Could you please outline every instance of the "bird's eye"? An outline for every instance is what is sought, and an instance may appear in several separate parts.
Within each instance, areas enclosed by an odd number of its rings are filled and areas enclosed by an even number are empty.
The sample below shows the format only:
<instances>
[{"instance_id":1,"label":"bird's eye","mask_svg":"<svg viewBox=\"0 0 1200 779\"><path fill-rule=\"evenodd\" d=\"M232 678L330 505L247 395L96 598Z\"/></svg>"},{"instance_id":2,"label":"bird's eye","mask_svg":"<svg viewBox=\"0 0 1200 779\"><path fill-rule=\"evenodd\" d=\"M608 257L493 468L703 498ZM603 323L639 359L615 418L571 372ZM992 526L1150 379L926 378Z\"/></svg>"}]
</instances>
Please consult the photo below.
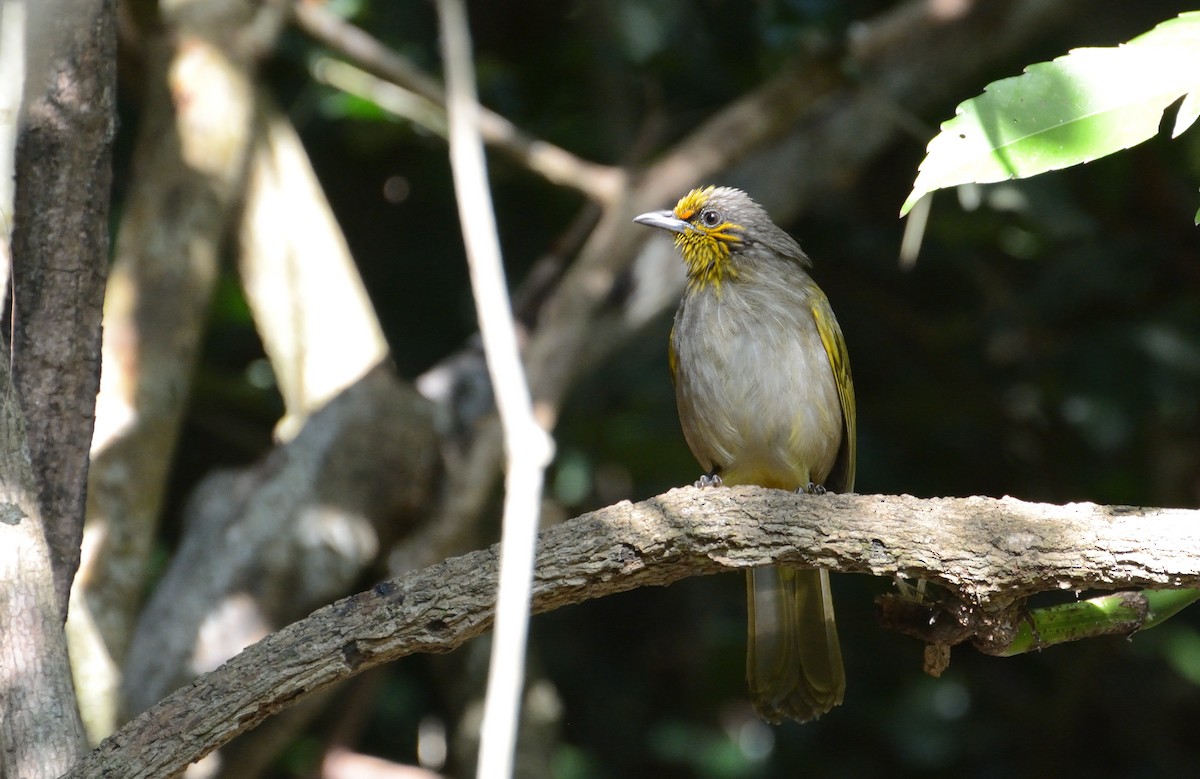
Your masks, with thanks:
<instances>
[{"instance_id":1,"label":"bird's eye","mask_svg":"<svg viewBox=\"0 0 1200 779\"><path fill-rule=\"evenodd\" d=\"M716 227L721 221L721 216L716 210L705 210L702 213L700 218L704 225L710 227Z\"/></svg>"}]
</instances>

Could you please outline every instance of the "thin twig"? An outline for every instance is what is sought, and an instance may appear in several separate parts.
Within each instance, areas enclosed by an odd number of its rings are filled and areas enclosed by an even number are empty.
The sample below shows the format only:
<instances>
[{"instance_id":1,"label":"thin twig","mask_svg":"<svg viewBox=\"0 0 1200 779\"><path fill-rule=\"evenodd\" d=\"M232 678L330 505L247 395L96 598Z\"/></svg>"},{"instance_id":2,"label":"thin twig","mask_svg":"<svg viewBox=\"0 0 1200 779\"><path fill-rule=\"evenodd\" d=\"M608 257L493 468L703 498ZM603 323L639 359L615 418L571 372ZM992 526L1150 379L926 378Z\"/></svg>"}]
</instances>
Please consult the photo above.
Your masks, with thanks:
<instances>
[{"instance_id":1,"label":"thin twig","mask_svg":"<svg viewBox=\"0 0 1200 779\"><path fill-rule=\"evenodd\" d=\"M370 75L391 83L428 102L419 113L405 116L438 133L435 121L431 127L421 120L430 116L424 109L430 107L444 115L445 110L444 86L435 78L425 73L409 61L364 31L336 15L323 3L301 0L293 5L294 17L298 26L315 40L356 63L366 72L356 83L364 84ZM553 184L575 189L596 202L606 204L615 200L625 184L626 174L619 168L587 161L556 145L523 132L502 115L481 106L478 119L479 130L485 141ZM370 86L366 91L373 92L378 87Z\"/></svg>"},{"instance_id":2,"label":"thin twig","mask_svg":"<svg viewBox=\"0 0 1200 779\"><path fill-rule=\"evenodd\" d=\"M552 441L535 419L522 363L502 265L498 234L488 186L483 144L478 125L479 114L468 24L463 0L438 0L442 55L447 76L447 97L452 171L480 329L504 436L507 471L500 554L497 613L483 717L477 777L505 779L511 775L523 674L535 542L545 469L552 455Z\"/></svg>"}]
</instances>

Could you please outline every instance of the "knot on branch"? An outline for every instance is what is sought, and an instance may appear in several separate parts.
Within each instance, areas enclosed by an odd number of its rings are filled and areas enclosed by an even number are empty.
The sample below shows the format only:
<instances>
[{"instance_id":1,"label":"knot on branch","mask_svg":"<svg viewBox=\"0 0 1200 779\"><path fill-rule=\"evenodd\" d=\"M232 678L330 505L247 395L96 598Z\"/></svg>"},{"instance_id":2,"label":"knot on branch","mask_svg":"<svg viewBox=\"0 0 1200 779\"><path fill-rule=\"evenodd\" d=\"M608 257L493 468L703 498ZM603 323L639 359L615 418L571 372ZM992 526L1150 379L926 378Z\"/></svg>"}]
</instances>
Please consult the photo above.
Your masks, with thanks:
<instances>
[{"instance_id":1,"label":"knot on branch","mask_svg":"<svg viewBox=\"0 0 1200 779\"><path fill-rule=\"evenodd\" d=\"M1170 590L1124 591L1043 608L1029 609L1024 601L995 607L979 603L970 603L948 591L940 591L933 596L914 597L910 594L887 594L877 597L876 602L880 625L926 642L924 671L936 677L948 667L951 647L969 640L982 653L997 656L1010 656L1071 641L1108 635L1127 636L1160 623L1182 608L1200 598L1200 589L1176 589Z\"/></svg>"},{"instance_id":2,"label":"knot on branch","mask_svg":"<svg viewBox=\"0 0 1200 779\"><path fill-rule=\"evenodd\" d=\"M1022 604L1010 605L992 610L983 605L970 603L947 592L939 592L936 598L916 600L901 594L889 593L876 597L877 612L880 626L915 638L938 650L926 652L925 672L937 677L949 663L949 648L969 640L981 653L1004 656L1019 632L1020 624L1031 617Z\"/></svg>"}]
</instances>

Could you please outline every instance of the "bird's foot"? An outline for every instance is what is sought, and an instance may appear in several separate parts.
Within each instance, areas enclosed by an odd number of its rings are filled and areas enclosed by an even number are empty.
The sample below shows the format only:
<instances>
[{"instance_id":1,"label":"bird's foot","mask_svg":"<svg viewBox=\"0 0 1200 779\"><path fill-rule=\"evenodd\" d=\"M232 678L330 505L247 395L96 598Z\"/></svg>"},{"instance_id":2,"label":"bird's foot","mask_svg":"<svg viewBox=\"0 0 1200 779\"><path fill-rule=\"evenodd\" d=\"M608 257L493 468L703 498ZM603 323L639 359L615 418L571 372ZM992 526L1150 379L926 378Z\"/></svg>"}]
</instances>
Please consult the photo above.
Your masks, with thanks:
<instances>
[{"instance_id":1,"label":"bird's foot","mask_svg":"<svg viewBox=\"0 0 1200 779\"><path fill-rule=\"evenodd\" d=\"M723 484L721 477L715 472L702 475L693 485L698 488L719 487Z\"/></svg>"},{"instance_id":2,"label":"bird's foot","mask_svg":"<svg viewBox=\"0 0 1200 779\"><path fill-rule=\"evenodd\" d=\"M824 486L810 481L807 486L800 489L797 491L815 495L824 495L827 491Z\"/></svg>"}]
</instances>

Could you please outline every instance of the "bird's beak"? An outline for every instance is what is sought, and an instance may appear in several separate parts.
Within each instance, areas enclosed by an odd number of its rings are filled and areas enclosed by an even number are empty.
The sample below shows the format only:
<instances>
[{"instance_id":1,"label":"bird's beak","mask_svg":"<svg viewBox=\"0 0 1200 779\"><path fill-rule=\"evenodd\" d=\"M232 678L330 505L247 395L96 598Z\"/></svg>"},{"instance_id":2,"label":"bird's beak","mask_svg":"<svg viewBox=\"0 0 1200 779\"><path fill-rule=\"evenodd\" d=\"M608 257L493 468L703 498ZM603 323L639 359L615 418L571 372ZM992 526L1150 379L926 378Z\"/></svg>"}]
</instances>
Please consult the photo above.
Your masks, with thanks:
<instances>
[{"instance_id":1,"label":"bird's beak","mask_svg":"<svg viewBox=\"0 0 1200 779\"><path fill-rule=\"evenodd\" d=\"M682 234L692 229L689 223L676 217L671 209L644 213L635 217L633 222Z\"/></svg>"}]
</instances>

